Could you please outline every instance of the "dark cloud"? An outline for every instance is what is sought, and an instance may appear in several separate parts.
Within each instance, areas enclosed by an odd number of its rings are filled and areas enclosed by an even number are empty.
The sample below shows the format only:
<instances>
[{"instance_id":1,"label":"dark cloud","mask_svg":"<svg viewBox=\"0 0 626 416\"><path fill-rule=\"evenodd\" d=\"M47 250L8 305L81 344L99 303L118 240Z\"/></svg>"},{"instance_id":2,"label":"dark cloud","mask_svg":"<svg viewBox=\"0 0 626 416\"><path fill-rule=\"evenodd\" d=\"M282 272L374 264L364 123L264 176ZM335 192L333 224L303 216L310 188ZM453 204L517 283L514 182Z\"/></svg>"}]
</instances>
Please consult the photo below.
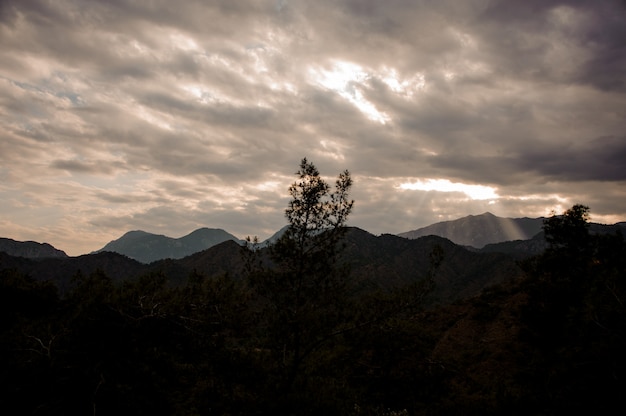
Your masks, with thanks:
<instances>
[{"instance_id":1,"label":"dark cloud","mask_svg":"<svg viewBox=\"0 0 626 416\"><path fill-rule=\"evenodd\" d=\"M112 174L116 168L122 167L120 163L100 162L87 162L76 160L56 160L51 163L50 167L56 169L64 170L70 172L92 174Z\"/></svg>"},{"instance_id":2,"label":"dark cloud","mask_svg":"<svg viewBox=\"0 0 626 416\"><path fill-rule=\"evenodd\" d=\"M110 192L99 191L94 193L94 196L99 199L108 203L117 204L138 204L148 202L168 202L164 199L160 199L153 196L149 196L132 194L117 194Z\"/></svg>"},{"instance_id":3,"label":"dark cloud","mask_svg":"<svg viewBox=\"0 0 626 416\"><path fill-rule=\"evenodd\" d=\"M537 81L563 83L584 83L603 90L623 90L624 84L622 74L626 68L625 53L623 40L626 35L626 29L623 23L626 18L626 6L622 1L607 0L595 2L575 1L494 1L482 14L474 27L485 47L481 52L500 75L529 78Z\"/></svg>"},{"instance_id":4,"label":"dark cloud","mask_svg":"<svg viewBox=\"0 0 626 416\"><path fill-rule=\"evenodd\" d=\"M588 181L613 181L618 182L626 180L626 136L619 137L603 137L587 141L580 144L574 143L565 147L557 147L547 146L543 149L537 149L522 155L516 160L510 160L509 162L517 165L517 169L524 169L538 172L541 176L553 180L565 181L569 180Z\"/></svg>"}]
</instances>

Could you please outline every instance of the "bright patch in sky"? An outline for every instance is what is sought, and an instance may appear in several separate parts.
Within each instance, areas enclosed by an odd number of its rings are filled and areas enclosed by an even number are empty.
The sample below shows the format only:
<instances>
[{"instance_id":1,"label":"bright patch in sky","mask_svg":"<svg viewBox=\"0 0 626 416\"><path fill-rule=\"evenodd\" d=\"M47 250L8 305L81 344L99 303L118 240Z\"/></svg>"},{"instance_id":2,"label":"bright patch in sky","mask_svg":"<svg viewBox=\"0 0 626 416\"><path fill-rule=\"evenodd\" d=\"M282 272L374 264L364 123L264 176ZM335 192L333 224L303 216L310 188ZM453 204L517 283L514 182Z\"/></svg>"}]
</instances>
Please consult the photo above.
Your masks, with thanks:
<instances>
[{"instance_id":1,"label":"bright patch in sky","mask_svg":"<svg viewBox=\"0 0 626 416\"><path fill-rule=\"evenodd\" d=\"M361 90L361 85L368 80L370 76L361 66L351 63L343 61L336 61L330 71L323 69L310 69L310 75L315 83L335 92L348 101L357 108L371 120L379 122L383 124L390 121L390 117L385 113L378 110L373 103L365 99Z\"/></svg>"},{"instance_id":2,"label":"bright patch in sky","mask_svg":"<svg viewBox=\"0 0 626 416\"><path fill-rule=\"evenodd\" d=\"M274 192L279 191L284 184L278 181L272 180L268 181L266 181L259 184L255 186L255 188L261 191Z\"/></svg>"},{"instance_id":3,"label":"bright patch in sky","mask_svg":"<svg viewBox=\"0 0 626 416\"><path fill-rule=\"evenodd\" d=\"M321 140L320 143L324 151L322 152L336 160L344 160L345 156L341 150L341 146L337 143L329 140Z\"/></svg>"},{"instance_id":4,"label":"bright patch in sky","mask_svg":"<svg viewBox=\"0 0 626 416\"><path fill-rule=\"evenodd\" d=\"M498 199L499 195L496 193L496 189L492 187L480 185L470 185L461 183L457 183L444 179L427 179L409 183L404 183L399 186L400 189L407 190L437 191L440 192L460 192L465 194L473 200L481 200Z\"/></svg>"},{"instance_id":5,"label":"bright patch in sky","mask_svg":"<svg viewBox=\"0 0 626 416\"><path fill-rule=\"evenodd\" d=\"M216 94L205 90L199 86L189 85L187 86L183 86L182 89L194 97L199 103L204 104L209 104L215 102L219 102L228 101L220 97L216 96Z\"/></svg>"},{"instance_id":6,"label":"bright patch in sky","mask_svg":"<svg viewBox=\"0 0 626 416\"><path fill-rule=\"evenodd\" d=\"M394 92L409 98L413 96L416 90L421 90L425 88L426 84L424 75L419 73L408 79L401 79L395 69L391 68L384 68L382 76L383 82Z\"/></svg>"},{"instance_id":7,"label":"bright patch in sky","mask_svg":"<svg viewBox=\"0 0 626 416\"><path fill-rule=\"evenodd\" d=\"M157 126L165 130L173 130L172 126L169 123L165 122L163 116L152 111L148 108L144 106L138 106L138 109L136 111L137 116L150 124Z\"/></svg>"},{"instance_id":8,"label":"bright patch in sky","mask_svg":"<svg viewBox=\"0 0 626 416\"><path fill-rule=\"evenodd\" d=\"M199 50L199 47L196 41L192 38L179 33L170 33L170 39L173 45L178 48L184 51L190 51Z\"/></svg>"}]
</instances>

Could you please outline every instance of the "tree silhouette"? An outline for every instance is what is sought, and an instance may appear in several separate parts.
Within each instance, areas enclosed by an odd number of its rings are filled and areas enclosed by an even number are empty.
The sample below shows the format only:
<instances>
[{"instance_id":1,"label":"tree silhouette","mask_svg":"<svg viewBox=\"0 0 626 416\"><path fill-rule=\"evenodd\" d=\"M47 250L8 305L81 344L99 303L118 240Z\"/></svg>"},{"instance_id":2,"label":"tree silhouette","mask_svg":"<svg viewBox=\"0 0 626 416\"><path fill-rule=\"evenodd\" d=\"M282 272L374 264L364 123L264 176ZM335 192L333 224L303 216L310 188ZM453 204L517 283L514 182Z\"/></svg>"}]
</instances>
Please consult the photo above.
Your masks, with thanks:
<instances>
[{"instance_id":1,"label":"tree silhouette","mask_svg":"<svg viewBox=\"0 0 626 416\"><path fill-rule=\"evenodd\" d=\"M299 179L290 186L289 191L292 198L285 212L289 225L286 231L269 250L273 268L264 270L257 270L252 277L252 282L257 291L267 300L267 322L269 337L268 343L279 362L281 384L285 395L290 392L299 375L305 359L333 335L342 324L347 298L347 272L338 262L338 254L341 248L340 240L344 233L346 221L354 202L347 197L353 182L347 169L338 176L334 191L321 177L316 167L304 158L297 173Z\"/></svg>"},{"instance_id":2,"label":"tree silhouette","mask_svg":"<svg viewBox=\"0 0 626 416\"><path fill-rule=\"evenodd\" d=\"M544 221L545 237L550 246L546 252L535 259L525 286L529 296L523 320L528 326L531 344L535 347L539 358L535 373L544 379L534 384L543 386L544 391L537 389L535 396L554 408L575 410L581 412L601 412L610 408L625 386L626 362L623 354L626 336L626 287L624 278L626 269L626 243L619 232L614 235L589 234L589 208L579 204L572 207L559 216L554 215Z\"/></svg>"},{"instance_id":3,"label":"tree silhouette","mask_svg":"<svg viewBox=\"0 0 626 416\"><path fill-rule=\"evenodd\" d=\"M546 240L552 249L565 249L572 254L583 254L588 250L590 241L588 227L589 229L589 207L581 204L577 204L565 211L563 215L558 216L554 215L544 221L543 228Z\"/></svg>"}]
</instances>

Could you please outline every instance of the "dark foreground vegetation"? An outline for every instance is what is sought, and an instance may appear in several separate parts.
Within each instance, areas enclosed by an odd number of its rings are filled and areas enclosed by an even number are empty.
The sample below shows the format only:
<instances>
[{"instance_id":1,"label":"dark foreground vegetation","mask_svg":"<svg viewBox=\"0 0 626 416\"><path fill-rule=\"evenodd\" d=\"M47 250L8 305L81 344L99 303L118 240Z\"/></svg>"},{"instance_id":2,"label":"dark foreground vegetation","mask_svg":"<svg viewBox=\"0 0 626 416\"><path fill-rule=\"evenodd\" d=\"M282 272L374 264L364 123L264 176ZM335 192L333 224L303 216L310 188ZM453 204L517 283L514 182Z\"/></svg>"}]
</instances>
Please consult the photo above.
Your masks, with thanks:
<instances>
[{"instance_id":1,"label":"dark foreground vegetation","mask_svg":"<svg viewBox=\"0 0 626 416\"><path fill-rule=\"evenodd\" d=\"M626 390L626 245L621 235L591 235L588 230L588 208L579 205L546 221L544 229L550 249L521 263L525 275L484 290L482 294L450 303L435 303L428 297L436 291L437 274L446 266L446 251L436 245L429 251L428 273L414 282L383 288L367 287L337 260L344 240L344 223L353 203L346 198L351 182L347 171L340 176L333 194L306 160L301 165L299 181L290 189L293 200L286 214L292 226L284 238L269 250L256 250L253 244L240 250L247 268L244 279L227 273L210 278L196 271L174 285L166 273L148 273L137 279L120 281L101 272L75 275L63 295L52 282L39 281L12 268L0 271L0 409L18 409L16 414L67 415L187 415L236 414L447 415L488 414L551 415L577 413L601 414L623 407L622 398ZM310 218L312 207L323 208Z\"/></svg>"}]
</instances>

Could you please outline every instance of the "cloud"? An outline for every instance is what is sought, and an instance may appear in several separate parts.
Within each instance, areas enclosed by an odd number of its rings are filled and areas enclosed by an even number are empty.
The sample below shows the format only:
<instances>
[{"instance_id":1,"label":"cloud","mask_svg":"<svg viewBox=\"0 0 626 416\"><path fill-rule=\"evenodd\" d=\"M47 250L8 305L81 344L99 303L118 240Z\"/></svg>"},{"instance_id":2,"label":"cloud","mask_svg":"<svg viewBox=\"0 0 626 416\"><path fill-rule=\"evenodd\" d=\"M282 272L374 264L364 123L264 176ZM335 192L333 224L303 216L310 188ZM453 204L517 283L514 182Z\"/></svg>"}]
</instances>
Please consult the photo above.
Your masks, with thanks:
<instances>
[{"instance_id":1,"label":"cloud","mask_svg":"<svg viewBox=\"0 0 626 416\"><path fill-rule=\"evenodd\" d=\"M283 226L288 187L301 157L309 157L329 179L347 167L354 175L355 210L350 222L375 233L408 231L437 221L490 211L502 216L538 216L582 202L607 221L626 217L623 201L626 178L624 127L626 53L623 48L625 7L621 1L541 1L351 1L258 0L249 2L157 1L150 2L73 0L50 2L9 0L0 3L0 186L3 237L44 240L74 255L95 250L132 228L178 236L202 226L223 228L237 236L258 235L264 239ZM493 189L492 199L472 199L466 192ZM400 184L438 184L404 190Z\"/></svg>"}]
</instances>

